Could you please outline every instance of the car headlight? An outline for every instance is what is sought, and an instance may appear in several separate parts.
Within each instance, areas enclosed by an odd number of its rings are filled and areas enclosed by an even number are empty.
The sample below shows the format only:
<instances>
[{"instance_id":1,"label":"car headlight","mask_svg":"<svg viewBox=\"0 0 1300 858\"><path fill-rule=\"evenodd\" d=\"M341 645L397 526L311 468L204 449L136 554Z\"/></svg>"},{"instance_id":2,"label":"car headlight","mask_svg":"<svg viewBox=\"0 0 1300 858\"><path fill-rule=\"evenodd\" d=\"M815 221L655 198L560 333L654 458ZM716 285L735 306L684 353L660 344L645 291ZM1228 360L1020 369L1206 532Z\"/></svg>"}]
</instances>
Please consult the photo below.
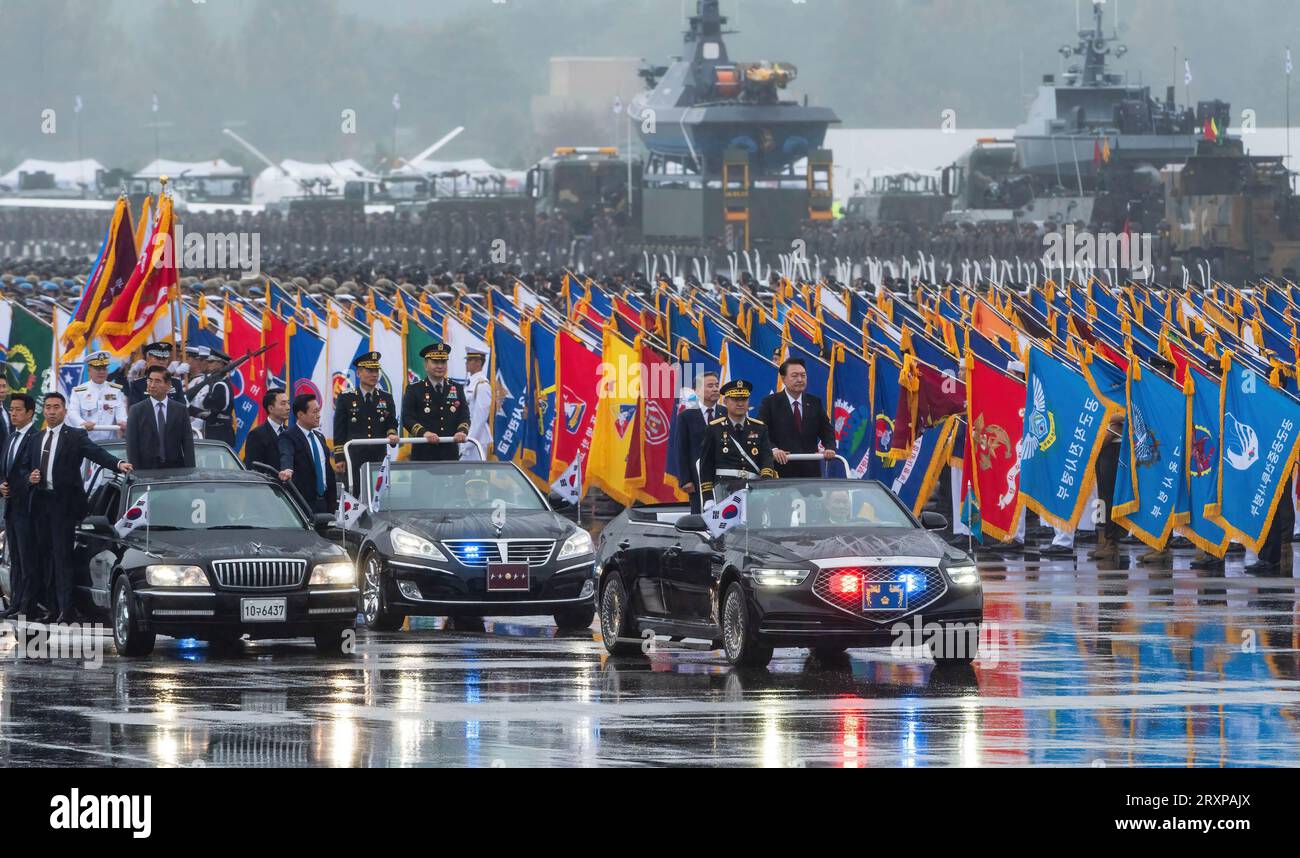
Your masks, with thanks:
<instances>
[{"instance_id":1,"label":"car headlight","mask_svg":"<svg viewBox=\"0 0 1300 858\"><path fill-rule=\"evenodd\" d=\"M434 560L443 561L447 560L446 556L432 541L396 526L390 532L389 536L396 553L404 555L422 557Z\"/></svg>"},{"instance_id":2,"label":"car headlight","mask_svg":"<svg viewBox=\"0 0 1300 858\"><path fill-rule=\"evenodd\" d=\"M314 565L309 581L309 585L344 585L354 583L356 574L351 562L332 561Z\"/></svg>"},{"instance_id":3,"label":"car headlight","mask_svg":"<svg viewBox=\"0 0 1300 858\"><path fill-rule=\"evenodd\" d=\"M980 580L977 568L974 564L965 564L948 567L946 571L953 584L957 586L972 586L978 584Z\"/></svg>"},{"instance_id":4,"label":"car headlight","mask_svg":"<svg viewBox=\"0 0 1300 858\"><path fill-rule=\"evenodd\" d=\"M190 565L159 564L146 566L146 582L151 586L172 587L201 587L208 586L209 582L205 573L201 567Z\"/></svg>"},{"instance_id":5,"label":"car headlight","mask_svg":"<svg viewBox=\"0 0 1300 858\"><path fill-rule=\"evenodd\" d=\"M595 550L591 537L586 531L579 530L567 538L563 544L557 559L562 560L571 557L591 553Z\"/></svg>"},{"instance_id":6,"label":"car headlight","mask_svg":"<svg viewBox=\"0 0 1300 858\"><path fill-rule=\"evenodd\" d=\"M755 584L761 586L792 586L802 584L807 578L809 571L802 569L757 568L750 570L750 575Z\"/></svg>"}]
</instances>

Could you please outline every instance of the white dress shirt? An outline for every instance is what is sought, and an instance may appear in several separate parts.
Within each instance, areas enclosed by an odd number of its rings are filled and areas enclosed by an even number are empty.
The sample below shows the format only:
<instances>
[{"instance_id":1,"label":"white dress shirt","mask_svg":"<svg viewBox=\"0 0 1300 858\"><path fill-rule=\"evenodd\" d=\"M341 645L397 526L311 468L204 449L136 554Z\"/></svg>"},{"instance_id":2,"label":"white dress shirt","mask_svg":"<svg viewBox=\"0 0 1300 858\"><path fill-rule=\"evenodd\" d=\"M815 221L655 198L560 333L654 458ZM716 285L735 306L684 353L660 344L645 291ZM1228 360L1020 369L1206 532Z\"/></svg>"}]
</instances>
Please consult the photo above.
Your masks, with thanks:
<instances>
[{"instance_id":1,"label":"white dress shirt","mask_svg":"<svg viewBox=\"0 0 1300 858\"><path fill-rule=\"evenodd\" d=\"M51 427L46 430L51 436L49 450L49 468L40 475L43 488L53 489L52 474L57 453L57 448L61 435L62 423L55 427ZM38 468L45 458L43 454L44 443L46 439L42 438L42 450L38 450L38 456L37 460Z\"/></svg>"}]
</instances>

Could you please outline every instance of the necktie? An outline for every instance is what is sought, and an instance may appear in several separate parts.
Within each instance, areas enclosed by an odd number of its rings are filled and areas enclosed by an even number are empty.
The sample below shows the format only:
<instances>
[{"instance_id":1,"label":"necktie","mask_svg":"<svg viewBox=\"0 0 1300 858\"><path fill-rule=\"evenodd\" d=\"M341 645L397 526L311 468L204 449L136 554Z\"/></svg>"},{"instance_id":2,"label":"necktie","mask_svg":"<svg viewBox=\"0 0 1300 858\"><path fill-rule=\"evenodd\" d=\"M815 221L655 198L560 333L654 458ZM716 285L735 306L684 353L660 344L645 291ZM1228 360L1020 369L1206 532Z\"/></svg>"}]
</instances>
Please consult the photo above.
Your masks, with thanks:
<instances>
[{"instance_id":1,"label":"necktie","mask_svg":"<svg viewBox=\"0 0 1300 858\"><path fill-rule=\"evenodd\" d=\"M14 451L17 447L20 435L15 432L8 440L8 447L6 453L6 473L12 468Z\"/></svg>"},{"instance_id":2,"label":"necktie","mask_svg":"<svg viewBox=\"0 0 1300 858\"><path fill-rule=\"evenodd\" d=\"M706 409L706 423L711 423L715 419L714 412L714 408L711 406Z\"/></svg>"},{"instance_id":3,"label":"necktie","mask_svg":"<svg viewBox=\"0 0 1300 858\"><path fill-rule=\"evenodd\" d=\"M800 401L795 399L792 403L795 426L797 432L802 432L802 423Z\"/></svg>"},{"instance_id":4,"label":"necktie","mask_svg":"<svg viewBox=\"0 0 1300 858\"><path fill-rule=\"evenodd\" d=\"M315 432L310 432L308 438L316 473L317 492L319 497L324 497L326 490L326 480L323 461Z\"/></svg>"},{"instance_id":5,"label":"necktie","mask_svg":"<svg viewBox=\"0 0 1300 858\"><path fill-rule=\"evenodd\" d=\"M156 407L157 411L158 434L160 445L159 455L161 459L166 460L167 447L166 440L165 426L166 418L165 405L165 401L158 402Z\"/></svg>"},{"instance_id":6,"label":"necktie","mask_svg":"<svg viewBox=\"0 0 1300 858\"><path fill-rule=\"evenodd\" d=\"M54 430L47 430L45 436L42 450L40 468L42 482L52 485L52 481L49 471L51 449L55 433Z\"/></svg>"}]
</instances>

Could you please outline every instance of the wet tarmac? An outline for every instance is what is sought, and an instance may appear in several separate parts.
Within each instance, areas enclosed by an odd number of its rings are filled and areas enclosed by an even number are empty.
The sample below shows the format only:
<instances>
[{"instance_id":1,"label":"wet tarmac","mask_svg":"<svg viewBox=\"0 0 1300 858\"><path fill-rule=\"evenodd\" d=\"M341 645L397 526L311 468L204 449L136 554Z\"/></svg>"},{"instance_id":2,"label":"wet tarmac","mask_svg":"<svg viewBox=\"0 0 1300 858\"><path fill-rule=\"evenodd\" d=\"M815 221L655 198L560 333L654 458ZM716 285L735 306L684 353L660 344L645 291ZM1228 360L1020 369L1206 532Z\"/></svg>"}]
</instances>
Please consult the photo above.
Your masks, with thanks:
<instances>
[{"instance_id":1,"label":"wet tarmac","mask_svg":"<svg viewBox=\"0 0 1300 858\"><path fill-rule=\"evenodd\" d=\"M645 660L609 660L595 631L558 637L549 619L487 620L481 633L430 627L393 633L360 631L352 660L322 660L308 641L246 644L237 654L216 656L205 644L161 638L150 660L119 659L102 631L102 661L91 670L75 659L20 660L11 641L0 645L0 766L837 766L1300 766L1300 580L1243 576L1240 558L1214 573L1188 569L1191 551L1176 551L1171 569L1119 568L1079 560L1020 557L983 561L987 626L979 660L967 670L938 669L920 651L854 650L843 663L822 665L802 650L779 650L767 672L732 671L719 653L660 649Z\"/></svg>"}]
</instances>

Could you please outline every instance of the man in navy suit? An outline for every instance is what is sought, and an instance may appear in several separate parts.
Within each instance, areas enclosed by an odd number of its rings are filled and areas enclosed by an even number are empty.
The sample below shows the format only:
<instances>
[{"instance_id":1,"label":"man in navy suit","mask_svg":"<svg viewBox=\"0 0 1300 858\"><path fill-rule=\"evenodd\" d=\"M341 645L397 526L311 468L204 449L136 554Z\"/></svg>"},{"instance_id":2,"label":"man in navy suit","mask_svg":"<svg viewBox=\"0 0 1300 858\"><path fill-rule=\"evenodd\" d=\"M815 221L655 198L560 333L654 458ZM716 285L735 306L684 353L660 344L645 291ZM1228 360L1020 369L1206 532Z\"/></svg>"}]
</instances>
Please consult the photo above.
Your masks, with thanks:
<instances>
[{"instance_id":1,"label":"man in navy suit","mask_svg":"<svg viewBox=\"0 0 1300 858\"><path fill-rule=\"evenodd\" d=\"M21 472L27 474L32 519L41 526L35 528L35 549L43 564L46 589L55 593L59 609L58 623L75 622L73 548L76 526L86 514L88 503L82 471L83 460L89 460L107 469L130 473L133 465L121 461L91 441L85 430L64 424L67 412L65 397L57 391L44 396L43 409L46 427L27 448L27 456Z\"/></svg>"},{"instance_id":2,"label":"man in navy suit","mask_svg":"<svg viewBox=\"0 0 1300 858\"><path fill-rule=\"evenodd\" d=\"M695 389L698 397L698 406L685 409L678 416L678 427L675 439L677 471L683 481L680 485L681 489L689 494L692 513L698 514L702 512L702 506L695 463L700 458L708 431L708 424L724 415L725 411L718 403L720 392L718 372L706 371L697 378Z\"/></svg>"},{"instance_id":3,"label":"man in navy suit","mask_svg":"<svg viewBox=\"0 0 1300 858\"><path fill-rule=\"evenodd\" d=\"M765 398L760 406L758 419L767 426L778 474L783 478L821 477L821 463L816 461L789 461L788 456L793 453L817 453L820 441L823 459L834 458L836 447L835 432L821 400L806 392L808 379L805 361L798 357L788 359L779 366L784 390L775 392Z\"/></svg>"},{"instance_id":4,"label":"man in navy suit","mask_svg":"<svg viewBox=\"0 0 1300 858\"><path fill-rule=\"evenodd\" d=\"M186 406L169 396L171 378L165 367L150 367L146 372L147 397L128 409L126 438L127 458L133 466L151 470L195 467L195 457L193 433Z\"/></svg>"},{"instance_id":5,"label":"man in navy suit","mask_svg":"<svg viewBox=\"0 0 1300 858\"><path fill-rule=\"evenodd\" d=\"M260 463L277 472L281 469L278 441L280 435L289 430L288 420L290 412L290 405L288 395L284 389L272 388L265 393L262 400L263 408L266 414L266 421L251 430L246 439L244 449L244 463L250 469L261 470L254 467Z\"/></svg>"},{"instance_id":6,"label":"man in navy suit","mask_svg":"<svg viewBox=\"0 0 1300 858\"><path fill-rule=\"evenodd\" d=\"M321 419L321 405L314 394L304 393L294 397L292 407L295 425L278 438L280 458L280 479L293 484L306 502L312 513L331 513L335 511L337 500L337 484L325 439L318 429Z\"/></svg>"},{"instance_id":7,"label":"man in navy suit","mask_svg":"<svg viewBox=\"0 0 1300 858\"><path fill-rule=\"evenodd\" d=\"M30 508L30 490L22 466L28 455L28 449L38 433L34 428L35 399L27 394L15 394L9 398L9 416L12 429L0 447L0 466L3 470L0 480L0 492L6 499L4 520L6 544L10 571L10 605L0 618L10 618L20 615L34 615L36 603L44 597L41 576L34 574L41 567L36 559L33 527Z\"/></svg>"}]
</instances>

